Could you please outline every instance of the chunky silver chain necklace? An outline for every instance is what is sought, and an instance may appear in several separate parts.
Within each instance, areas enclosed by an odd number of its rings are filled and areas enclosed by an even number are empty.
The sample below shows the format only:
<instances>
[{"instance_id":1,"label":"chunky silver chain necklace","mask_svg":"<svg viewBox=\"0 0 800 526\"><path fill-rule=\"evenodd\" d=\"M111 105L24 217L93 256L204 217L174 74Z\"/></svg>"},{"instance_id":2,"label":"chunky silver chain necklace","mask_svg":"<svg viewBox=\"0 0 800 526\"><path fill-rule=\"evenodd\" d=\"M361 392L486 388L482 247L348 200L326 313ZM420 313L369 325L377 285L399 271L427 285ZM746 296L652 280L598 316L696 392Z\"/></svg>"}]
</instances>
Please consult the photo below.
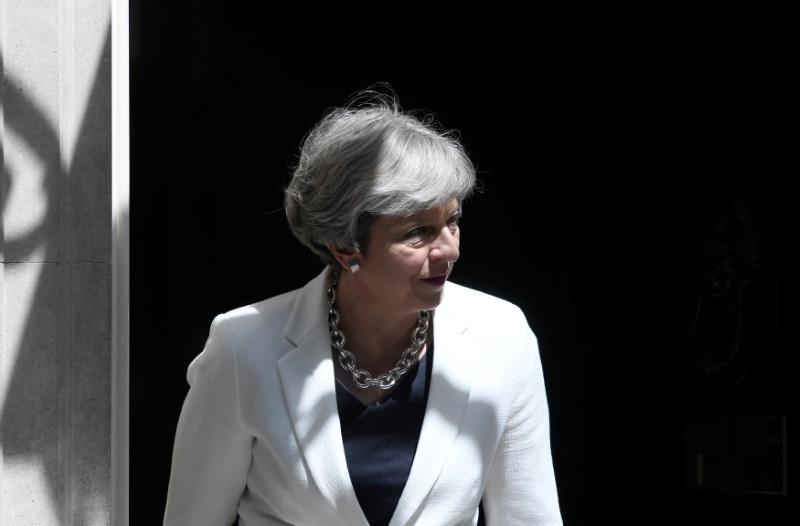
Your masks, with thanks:
<instances>
[{"instance_id":1,"label":"chunky silver chain necklace","mask_svg":"<svg viewBox=\"0 0 800 526\"><path fill-rule=\"evenodd\" d=\"M328 317L332 348L338 352L338 361L341 367L352 374L353 383L360 388L375 386L384 390L393 387L396 383L419 359L418 354L426 342L430 315L429 311L420 311L417 317L417 322L411 337L411 344L403 353L400 359L391 370L375 378L367 371L358 369L355 356L344 348L346 340L345 336L338 326L340 319L339 313L335 307L336 295L336 287L338 283L338 273L331 272L327 293L329 309Z\"/></svg>"}]
</instances>

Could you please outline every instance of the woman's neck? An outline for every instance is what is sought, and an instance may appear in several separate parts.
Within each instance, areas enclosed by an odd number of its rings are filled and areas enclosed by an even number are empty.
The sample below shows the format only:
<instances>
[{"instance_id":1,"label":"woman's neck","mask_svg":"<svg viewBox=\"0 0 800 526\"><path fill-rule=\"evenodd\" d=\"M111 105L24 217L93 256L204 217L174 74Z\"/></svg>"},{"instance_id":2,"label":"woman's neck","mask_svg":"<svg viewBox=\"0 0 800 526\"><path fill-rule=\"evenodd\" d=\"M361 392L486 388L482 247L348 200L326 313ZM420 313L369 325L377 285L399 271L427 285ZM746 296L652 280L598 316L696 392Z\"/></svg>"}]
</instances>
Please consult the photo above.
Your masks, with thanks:
<instances>
[{"instance_id":1,"label":"woman's neck","mask_svg":"<svg viewBox=\"0 0 800 526\"><path fill-rule=\"evenodd\" d=\"M346 337L346 349L354 354L358 363L358 367L366 370L375 376L385 373L395 365L404 351L411 344L411 336L417 322L418 312L403 312L389 302L370 300L359 295L350 275L343 272L340 277L336 292L336 307L340 317L339 328Z\"/></svg>"}]
</instances>

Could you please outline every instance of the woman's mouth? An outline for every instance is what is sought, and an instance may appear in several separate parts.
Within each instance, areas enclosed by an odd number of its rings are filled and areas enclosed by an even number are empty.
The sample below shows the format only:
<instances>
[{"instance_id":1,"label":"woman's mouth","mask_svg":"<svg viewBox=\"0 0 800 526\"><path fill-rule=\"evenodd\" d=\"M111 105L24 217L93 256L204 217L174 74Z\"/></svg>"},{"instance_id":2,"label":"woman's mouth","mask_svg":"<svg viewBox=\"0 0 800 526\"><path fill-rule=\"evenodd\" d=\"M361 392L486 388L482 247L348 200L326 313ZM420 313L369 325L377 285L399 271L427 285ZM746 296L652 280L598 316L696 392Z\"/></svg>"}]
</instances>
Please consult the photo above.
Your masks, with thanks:
<instances>
[{"instance_id":1,"label":"woman's mouth","mask_svg":"<svg viewBox=\"0 0 800 526\"><path fill-rule=\"evenodd\" d=\"M430 278L423 279L424 282L434 286L442 286L446 281L449 274L446 273L439 276Z\"/></svg>"}]
</instances>

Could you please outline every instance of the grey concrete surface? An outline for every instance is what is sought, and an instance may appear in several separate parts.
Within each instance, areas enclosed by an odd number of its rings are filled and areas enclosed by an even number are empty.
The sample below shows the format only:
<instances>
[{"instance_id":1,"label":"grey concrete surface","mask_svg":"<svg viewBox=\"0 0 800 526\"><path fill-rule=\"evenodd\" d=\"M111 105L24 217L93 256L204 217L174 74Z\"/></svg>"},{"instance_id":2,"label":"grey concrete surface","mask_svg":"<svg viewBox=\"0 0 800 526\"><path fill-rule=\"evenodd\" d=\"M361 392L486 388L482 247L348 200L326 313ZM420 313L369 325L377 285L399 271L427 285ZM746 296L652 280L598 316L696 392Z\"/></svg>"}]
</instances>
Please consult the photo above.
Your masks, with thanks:
<instances>
[{"instance_id":1,"label":"grey concrete surface","mask_svg":"<svg viewBox=\"0 0 800 526\"><path fill-rule=\"evenodd\" d=\"M3 171L0 185L0 452L0 525L111 525L112 256L111 251L111 99L110 0L1 0L0 5L0 59L3 65L0 98L0 141Z\"/></svg>"}]
</instances>

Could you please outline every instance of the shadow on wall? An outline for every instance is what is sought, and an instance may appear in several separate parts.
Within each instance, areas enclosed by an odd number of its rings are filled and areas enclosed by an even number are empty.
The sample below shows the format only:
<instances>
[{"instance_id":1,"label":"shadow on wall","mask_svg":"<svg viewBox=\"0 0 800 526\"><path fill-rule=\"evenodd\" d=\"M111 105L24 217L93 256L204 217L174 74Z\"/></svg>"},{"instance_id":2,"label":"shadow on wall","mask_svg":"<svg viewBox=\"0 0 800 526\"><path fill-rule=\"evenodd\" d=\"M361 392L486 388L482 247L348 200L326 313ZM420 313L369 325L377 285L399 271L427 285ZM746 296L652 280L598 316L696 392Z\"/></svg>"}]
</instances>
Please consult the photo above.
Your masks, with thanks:
<instances>
[{"instance_id":1,"label":"shadow on wall","mask_svg":"<svg viewBox=\"0 0 800 526\"><path fill-rule=\"evenodd\" d=\"M3 179L0 185L0 216L4 218L2 238L3 349L0 367L0 442L5 508L13 509L14 516L65 524L106 524L110 514L111 419L110 406L111 368L111 299L110 218L111 158L110 28L107 28L91 89L79 129L75 130L75 147L71 159L66 159L58 124L26 92L24 82L5 69L3 100L5 142ZM16 159L25 157L24 169L8 157L8 143L12 141ZM37 173L22 173L33 165Z\"/></svg>"}]
</instances>

